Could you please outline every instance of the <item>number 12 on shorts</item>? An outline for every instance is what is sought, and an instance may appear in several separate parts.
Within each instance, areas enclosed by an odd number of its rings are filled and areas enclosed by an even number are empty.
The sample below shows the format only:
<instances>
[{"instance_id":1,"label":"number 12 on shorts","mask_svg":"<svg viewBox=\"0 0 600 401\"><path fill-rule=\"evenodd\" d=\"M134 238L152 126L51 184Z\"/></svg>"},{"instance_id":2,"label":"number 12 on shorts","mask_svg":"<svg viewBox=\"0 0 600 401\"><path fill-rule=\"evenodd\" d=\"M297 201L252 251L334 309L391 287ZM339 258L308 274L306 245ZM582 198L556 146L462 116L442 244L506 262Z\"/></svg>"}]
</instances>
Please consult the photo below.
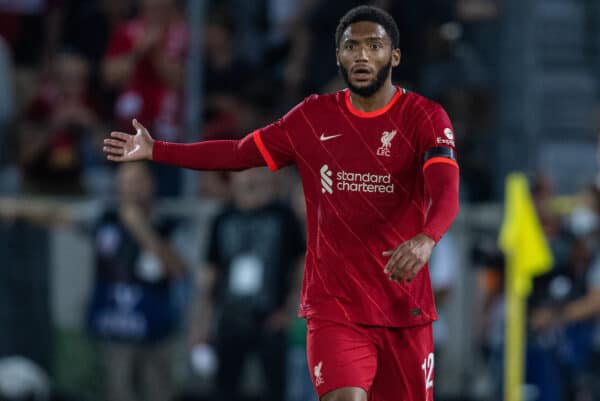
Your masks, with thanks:
<instances>
[{"instance_id":1,"label":"number 12 on shorts","mask_svg":"<svg viewBox=\"0 0 600 401\"><path fill-rule=\"evenodd\" d=\"M425 387L426 391L433 387L433 381L432 377L434 369L434 353L432 352L425 358L421 367L424 373L425 379Z\"/></svg>"}]
</instances>

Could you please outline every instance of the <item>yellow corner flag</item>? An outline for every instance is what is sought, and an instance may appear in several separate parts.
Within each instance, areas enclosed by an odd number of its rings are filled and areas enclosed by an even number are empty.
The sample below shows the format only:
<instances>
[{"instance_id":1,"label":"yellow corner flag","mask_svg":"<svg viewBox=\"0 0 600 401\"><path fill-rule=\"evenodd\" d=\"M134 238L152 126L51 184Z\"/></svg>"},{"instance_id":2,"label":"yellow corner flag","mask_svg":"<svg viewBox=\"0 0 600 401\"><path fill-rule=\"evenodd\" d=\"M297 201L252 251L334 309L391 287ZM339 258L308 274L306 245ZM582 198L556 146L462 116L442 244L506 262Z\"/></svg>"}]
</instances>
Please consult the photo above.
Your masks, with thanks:
<instances>
[{"instance_id":1,"label":"yellow corner flag","mask_svg":"<svg viewBox=\"0 0 600 401\"><path fill-rule=\"evenodd\" d=\"M513 173L507 176L505 198L505 212L499 238L499 245L505 256L505 295L506 299L505 320L505 338L504 397L505 401L522 401L522 393L526 318L525 306L527 297L531 291L533 277L544 273L551 269L553 259L536 211L532 201L526 177L520 173Z\"/></svg>"}]
</instances>

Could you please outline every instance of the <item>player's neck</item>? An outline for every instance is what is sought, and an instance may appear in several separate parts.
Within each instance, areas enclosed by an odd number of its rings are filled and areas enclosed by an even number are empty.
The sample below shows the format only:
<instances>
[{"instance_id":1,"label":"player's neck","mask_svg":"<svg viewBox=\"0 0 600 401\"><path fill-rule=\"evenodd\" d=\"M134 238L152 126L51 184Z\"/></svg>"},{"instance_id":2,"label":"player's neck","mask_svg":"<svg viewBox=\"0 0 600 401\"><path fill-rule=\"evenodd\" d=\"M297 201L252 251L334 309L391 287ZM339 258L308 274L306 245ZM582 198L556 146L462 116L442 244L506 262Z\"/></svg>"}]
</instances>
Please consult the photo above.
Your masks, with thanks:
<instances>
[{"instance_id":1,"label":"player's neck","mask_svg":"<svg viewBox=\"0 0 600 401\"><path fill-rule=\"evenodd\" d=\"M368 97L363 97L350 91L350 99L353 107L360 111L367 112L375 111L384 107L392 100L398 89L392 83L388 81L374 94Z\"/></svg>"}]
</instances>

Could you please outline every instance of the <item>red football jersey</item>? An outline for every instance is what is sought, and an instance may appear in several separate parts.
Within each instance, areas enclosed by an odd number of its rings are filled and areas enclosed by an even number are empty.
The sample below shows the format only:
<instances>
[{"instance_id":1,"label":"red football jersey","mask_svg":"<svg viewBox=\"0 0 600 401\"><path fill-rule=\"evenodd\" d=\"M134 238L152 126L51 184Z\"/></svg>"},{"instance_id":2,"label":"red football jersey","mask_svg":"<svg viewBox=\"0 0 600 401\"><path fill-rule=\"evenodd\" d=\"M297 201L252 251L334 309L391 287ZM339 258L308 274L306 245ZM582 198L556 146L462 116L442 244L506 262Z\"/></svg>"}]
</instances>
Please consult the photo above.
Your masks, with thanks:
<instances>
[{"instance_id":1,"label":"red football jersey","mask_svg":"<svg viewBox=\"0 0 600 401\"><path fill-rule=\"evenodd\" d=\"M424 156L429 149L443 147L454 148L453 128L447 115L440 105L414 93L398 88L396 95L384 108L373 112L362 112L352 106L348 89L332 94L310 96L275 123L254 132L254 139L268 166L273 170L294 163L298 166L305 193L308 225L307 252L299 316L371 325L400 327L428 323L437 318L428 268L424 267L410 283L395 283L383 271L388 258L381 254L422 232L429 204L423 178ZM447 160L434 157L430 162Z\"/></svg>"}]
</instances>

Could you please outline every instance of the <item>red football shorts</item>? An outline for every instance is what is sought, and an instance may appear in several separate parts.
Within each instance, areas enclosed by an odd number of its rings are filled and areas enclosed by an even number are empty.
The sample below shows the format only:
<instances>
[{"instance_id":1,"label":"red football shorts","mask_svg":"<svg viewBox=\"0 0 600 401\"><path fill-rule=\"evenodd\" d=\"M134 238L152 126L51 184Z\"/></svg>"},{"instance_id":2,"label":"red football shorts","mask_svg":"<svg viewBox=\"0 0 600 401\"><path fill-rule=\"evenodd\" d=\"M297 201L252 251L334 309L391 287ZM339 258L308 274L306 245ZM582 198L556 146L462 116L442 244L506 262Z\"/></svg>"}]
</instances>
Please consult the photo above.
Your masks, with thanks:
<instances>
[{"instance_id":1,"label":"red football shorts","mask_svg":"<svg viewBox=\"0 0 600 401\"><path fill-rule=\"evenodd\" d=\"M369 401L433 401L434 362L432 328L431 324L400 328L364 326L351 323L341 323L308 318L307 353L310 372L314 387L320 397L331 391L344 387L360 387L367 392Z\"/></svg>"}]
</instances>

